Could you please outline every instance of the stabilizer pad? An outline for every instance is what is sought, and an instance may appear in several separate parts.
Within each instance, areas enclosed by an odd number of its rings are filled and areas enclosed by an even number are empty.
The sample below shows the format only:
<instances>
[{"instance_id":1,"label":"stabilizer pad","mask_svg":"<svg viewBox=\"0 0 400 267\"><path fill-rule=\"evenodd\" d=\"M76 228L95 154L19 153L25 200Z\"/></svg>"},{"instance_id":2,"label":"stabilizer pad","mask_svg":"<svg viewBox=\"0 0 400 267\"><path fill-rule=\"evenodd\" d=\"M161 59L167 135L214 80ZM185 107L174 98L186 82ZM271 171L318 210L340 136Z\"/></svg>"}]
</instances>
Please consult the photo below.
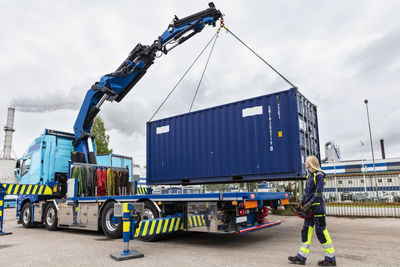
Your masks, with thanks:
<instances>
[{"instance_id":1,"label":"stabilizer pad","mask_svg":"<svg viewBox=\"0 0 400 267\"><path fill-rule=\"evenodd\" d=\"M127 260L131 259L144 257L144 254L137 251L133 249L128 253L126 254L120 252L116 253L109 254L111 255L109 256L117 261Z\"/></svg>"},{"instance_id":2,"label":"stabilizer pad","mask_svg":"<svg viewBox=\"0 0 400 267\"><path fill-rule=\"evenodd\" d=\"M0 236L8 235L11 235L13 233L11 232L2 232L1 231Z\"/></svg>"}]
</instances>

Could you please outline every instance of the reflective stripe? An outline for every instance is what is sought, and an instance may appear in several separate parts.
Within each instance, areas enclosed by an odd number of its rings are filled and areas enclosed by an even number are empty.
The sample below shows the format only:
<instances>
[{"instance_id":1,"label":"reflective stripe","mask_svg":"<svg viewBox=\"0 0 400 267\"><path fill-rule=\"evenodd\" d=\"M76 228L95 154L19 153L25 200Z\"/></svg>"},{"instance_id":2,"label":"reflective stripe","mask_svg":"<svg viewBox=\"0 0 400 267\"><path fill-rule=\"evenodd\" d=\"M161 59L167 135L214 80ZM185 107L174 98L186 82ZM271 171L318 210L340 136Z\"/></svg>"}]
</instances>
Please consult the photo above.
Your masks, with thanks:
<instances>
[{"instance_id":1,"label":"reflective stripe","mask_svg":"<svg viewBox=\"0 0 400 267\"><path fill-rule=\"evenodd\" d=\"M169 232L171 232L174 226L175 218L172 218L169 230Z\"/></svg>"},{"instance_id":2,"label":"reflective stripe","mask_svg":"<svg viewBox=\"0 0 400 267\"><path fill-rule=\"evenodd\" d=\"M326 215L322 214L324 215L314 215L314 217L324 217Z\"/></svg>"},{"instance_id":3,"label":"reflective stripe","mask_svg":"<svg viewBox=\"0 0 400 267\"><path fill-rule=\"evenodd\" d=\"M156 224L156 221L153 221L151 227L149 235L152 235L154 233L154 229Z\"/></svg>"},{"instance_id":4,"label":"reflective stripe","mask_svg":"<svg viewBox=\"0 0 400 267\"><path fill-rule=\"evenodd\" d=\"M322 245L322 246L324 250L327 249L333 248L333 244L331 243L329 244Z\"/></svg>"},{"instance_id":5,"label":"reflective stripe","mask_svg":"<svg viewBox=\"0 0 400 267\"><path fill-rule=\"evenodd\" d=\"M27 190L26 194L29 195L32 187L32 185L29 185Z\"/></svg>"},{"instance_id":6,"label":"reflective stripe","mask_svg":"<svg viewBox=\"0 0 400 267\"><path fill-rule=\"evenodd\" d=\"M160 221L157 227L156 234L159 234L160 232L163 221Z\"/></svg>"},{"instance_id":7,"label":"reflective stripe","mask_svg":"<svg viewBox=\"0 0 400 267\"><path fill-rule=\"evenodd\" d=\"M313 227L309 226L308 232L307 241L306 243L310 245L311 243L312 234L313 230Z\"/></svg>"},{"instance_id":8,"label":"reflective stripe","mask_svg":"<svg viewBox=\"0 0 400 267\"><path fill-rule=\"evenodd\" d=\"M35 195L38 187L38 185L35 185L33 190L32 193L34 195Z\"/></svg>"},{"instance_id":9,"label":"reflective stripe","mask_svg":"<svg viewBox=\"0 0 400 267\"><path fill-rule=\"evenodd\" d=\"M26 184L22 185L20 192L21 195L24 191L26 186L27 185L24 185Z\"/></svg>"},{"instance_id":10,"label":"reflective stripe","mask_svg":"<svg viewBox=\"0 0 400 267\"><path fill-rule=\"evenodd\" d=\"M307 258L308 255L309 254L300 250L298 253L299 255L305 258Z\"/></svg>"},{"instance_id":11,"label":"reflective stripe","mask_svg":"<svg viewBox=\"0 0 400 267\"><path fill-rule=\"evenodd\" d=\"M176 231L179 229L180 223L180 219L182 218L178 217L177 220L176 225L174 230Z\"/></svg>"},{"instance_id":12,"label":"reflective stripe","mask_svg":"<svg viewBox=\"0 0 400 267\"><path fill-rule=\"evenodd\" d=\"M129 232L130 230L130 221L123 221L123 232Z\"/></svg>"},{"instance_id":13,"label":"reflective stripe","mask_svg":"<svg viewBox=\"0 0 400 267\"><path fill-rule=\"evenodd\" d=\"M146 221L145 224L143 231L142 236L146 236L147 234L148 227L149 223L149 221Z\"/></svg>"},{"instance_id":14,"label":"reflective stripe","mask_svg":"<svg viewBox=\"0 0 400 267\"><path fill-rule=\"evenodd\" d=\"M322 244L323 245L327 245L332 243L332 241L328 232L327 228L326 227L324 231L323 232L323 233L327 241L326 243Z\"/></svg>"},{"instance_id":15,"label":"reflective stripe","mask_svg":"<svg viewBox=\"0 0 400 267\"><path fill-rule=\"evenodd\" d=\"M327 241L326 243L322 244L323 249L325 252L325 256L332 258L335 257L333 244L329 234L327 228L323 231L323 233Z\"/></svg>"},{"instance_id":16,"label":"reflective stripe","mask_svg":"<svg viewBox=\"0 0 400 267\"><path fill-rule=\"evenodd\" d=\"M329 252L325 252L325 256L330 258L334 258L335 256L334 252L330 253Z\"/></svg>"},{"instance_id":17,"label":"reflective stripe","mask_svg":"<svg viewBox=\"0 0 400 267\"><path fill-rule=\"evenodd\" d=\"M163 229L163 233L165 233L167 229L168 224L170 220L171 219L166 219L165 222Z\"/></svg>"},{"instance_id":18,"label":"reflective stripe","mask_svg":"<svg viewBox=\"0 0 400 267\"><path fill-rule=\"evenodd\" d=\"M309 249L303 248L305 247L300 247L300 251L304 252L308 254L309 253Z\"/></svg>"},{"instance_id":19,"label":"reflective stripe","mask_svg":"<svg viewBox=\"0 0 400 267\"><path fill-rule=\"evenodd\" d=\"M312 233L313 231L313 227L309 225L307 237L307 241L306 242L302 242L301 245L300 249L298 254L305 258L307 258L309 252L309 248L311 243Z\"/></svg>"},{"instance_id":20,"label":"reflective stripe","mask_svg":"<svg viewBox=\"0 0 400 267\"><path fill-rule=\"evenodd\" d=\"M306 249L309 249L310 245L311 244L303 243L302 242L301 247L302 247Z\"/></svg>"},{"instance_id":21,"label":"reflective stripe","mask_svg":"<svg viewBox=\"0 0 400 267\"><path fill-rule=\"evenodd\" d=\"M320 205L320 203L313 203L312 206L316 205Z\"/></svg>"}]
</instances>

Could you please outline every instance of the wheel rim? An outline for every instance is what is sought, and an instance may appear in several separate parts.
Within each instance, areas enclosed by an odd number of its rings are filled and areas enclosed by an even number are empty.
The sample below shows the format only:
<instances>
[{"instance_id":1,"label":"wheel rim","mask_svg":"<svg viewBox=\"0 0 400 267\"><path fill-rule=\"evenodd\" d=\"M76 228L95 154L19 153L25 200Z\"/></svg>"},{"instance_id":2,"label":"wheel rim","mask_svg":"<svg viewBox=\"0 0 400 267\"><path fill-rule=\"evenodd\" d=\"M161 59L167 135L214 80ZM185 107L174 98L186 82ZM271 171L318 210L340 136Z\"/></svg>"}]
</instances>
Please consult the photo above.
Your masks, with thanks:
<instances>
[{"instance_id":1,"label":"wheel rim","mask_svg":"<svg viewBox=\"0 0 400 267\"><path fill-rule=\"evenodd\" d=\"M150 209L146 208L145 208L143 212L143 217L142 215L143 220L147 220L151 219L150 220L155 218L154 214Z\"/></svg>"},{"instance_id":2,"label":"wheel rim","mask_svg":"<svg viewBox=\"0 0 400 267\"><path fill-rule=\"evenodd\" d=\"M30 210L28 206L27 208L24 209L23 214L23 220L25 224L28 224L30 221L30 216L31 218L30 214Z\"/></svg>"},{"instance_id":3,"label":"wheel rim","mask_svg":"<svg viewBox=\"0 0 400 267\"><path fill-rule=\"evenodd\" d=\"M118 227L118 223L114 223L113 216L114 218L113 209L114 208L111 208L107 211L106 216L106 221L105 219L107 229L109 229L111 231L116 231Z\"/></svg>"},{"instance_id":4,"label":"wheel rim","mask_svg":"<svg viewBox=\"0 0 400 267\"><path fill-rule=\"evenodd\" d=\"M56 217L56 215L55 211L53 207L50 207L47 212L46 217L46 221L48 225L53 225L55 221Z\"/></svg>"}]
</instances>

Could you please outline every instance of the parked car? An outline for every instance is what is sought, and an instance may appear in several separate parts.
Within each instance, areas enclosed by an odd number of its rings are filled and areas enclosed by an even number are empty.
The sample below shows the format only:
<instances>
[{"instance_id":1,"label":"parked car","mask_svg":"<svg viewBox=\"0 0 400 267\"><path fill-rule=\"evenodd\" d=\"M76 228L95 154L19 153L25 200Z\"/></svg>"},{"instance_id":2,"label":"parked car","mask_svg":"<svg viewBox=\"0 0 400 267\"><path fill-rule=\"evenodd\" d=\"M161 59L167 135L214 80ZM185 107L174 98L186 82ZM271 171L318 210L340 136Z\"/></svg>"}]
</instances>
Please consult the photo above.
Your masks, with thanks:
<instances>
[{"instance_id":1,"label":"parked car","mask_svg":"<svg viewBox=\"0 0 400 267\"><path fill-rule=\"evenodd\" d=\"M349 200L352 201L353 199L352 193L348 192L344 192L343 194L342 192L341 199L343 201Z\"/></svg>"},{"instance_id":2,"label":"parked car","mask_svg":"<svg viewBox=\"0 0 400 267\"><path fill-rule=\"evenodd\" d=\"M381 202L388 202L389 198L389 194L388 193L383 191L383 192L381 191L379 192L378 193L378 200Z\"/></svg>"},{"instance_id":3,"label":"parked car","mask_svg":"<svg viewBox=\"0 0 400 267\"><path fill-rule=\"evenodd\" d=\"M400 192L392 192L394 193L393 196L393 202L400 202Z\"/></svg>"},{"instance_id":4,"label":"parked car","mask_svg":"<svg viewBox=\"0 0 400 267\"><path fill-rule=\"evenodd\" d=\"M367 197L364 192L356 192L353 196L353 201L366 201L367 199Z\"/></svg>"}]
</instances>

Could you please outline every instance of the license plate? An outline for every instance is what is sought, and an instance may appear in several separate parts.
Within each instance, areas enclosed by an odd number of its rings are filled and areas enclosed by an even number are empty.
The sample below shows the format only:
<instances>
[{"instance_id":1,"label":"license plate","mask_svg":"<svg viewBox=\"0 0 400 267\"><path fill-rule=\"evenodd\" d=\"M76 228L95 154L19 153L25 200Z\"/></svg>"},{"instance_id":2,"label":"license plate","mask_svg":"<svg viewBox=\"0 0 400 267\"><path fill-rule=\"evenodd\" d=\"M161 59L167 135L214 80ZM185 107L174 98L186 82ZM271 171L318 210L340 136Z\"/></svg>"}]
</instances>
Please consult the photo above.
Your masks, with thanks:
<instances>
[{"instance_id":1,"label":"license plate","mask_svg":"<svg viewBox=\"0 0 400 267\"><path fill-rule=\"evenodd\" d=\"M247 216L243 216L239 217L236 217L236 223L240 223L247 222Z\"/></svg>"}]
</instances>

